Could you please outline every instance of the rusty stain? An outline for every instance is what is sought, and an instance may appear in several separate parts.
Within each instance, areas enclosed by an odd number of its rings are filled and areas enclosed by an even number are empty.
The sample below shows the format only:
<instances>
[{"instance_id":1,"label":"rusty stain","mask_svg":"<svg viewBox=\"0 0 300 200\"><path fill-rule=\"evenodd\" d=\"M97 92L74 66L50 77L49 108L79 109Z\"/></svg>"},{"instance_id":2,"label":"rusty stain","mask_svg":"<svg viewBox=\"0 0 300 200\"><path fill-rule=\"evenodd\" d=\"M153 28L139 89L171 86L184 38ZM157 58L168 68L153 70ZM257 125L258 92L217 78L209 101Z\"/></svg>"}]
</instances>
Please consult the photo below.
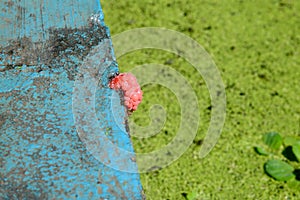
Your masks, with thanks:
<instances>
[{"instance_id":1,"label":"rusty stain","mask_svg":"<svg viewBox=\"0 0 300 200\"><path fill-rule=\"evenodd\" d=\"M7 6L10 7L12 7L14 4L15 3L11 0L8 1L3 3Z\"/></svg>"},{"instance_id":2,"label":"rusty stain","mask_svg":"<svg viewBox=\"0 0 300 200\"><path fill-rule=\"evenodd\" d=\"M5 118L3 114L0 114L0 129L1 127L5 122L6 120L6 116Z\"/></svg>"},{"instance_id":3,"label":"rusty stain","mask_svg":"<svg viewBox=\"0 0 300 200\"><path fill-rule=\"evenodd\" d=\"M101 187L99 185L97 188L97 192L98 194L102 194L103 192Z\"/></svg>"}]
</instances>

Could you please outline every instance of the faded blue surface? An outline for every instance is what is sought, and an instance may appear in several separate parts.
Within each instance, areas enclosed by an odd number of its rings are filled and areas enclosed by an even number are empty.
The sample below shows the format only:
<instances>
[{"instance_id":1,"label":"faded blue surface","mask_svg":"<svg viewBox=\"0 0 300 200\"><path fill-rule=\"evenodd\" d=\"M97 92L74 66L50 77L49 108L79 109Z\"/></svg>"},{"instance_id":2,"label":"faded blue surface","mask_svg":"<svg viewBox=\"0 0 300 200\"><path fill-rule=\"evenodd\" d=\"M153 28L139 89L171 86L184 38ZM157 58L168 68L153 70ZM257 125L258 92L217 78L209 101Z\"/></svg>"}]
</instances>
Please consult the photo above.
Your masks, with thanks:
<instances>
[{"instance_id":1,"label":"faded blue surface","mask_svg":"<svg viewBox=\"0 0 300 200\"><path fill-rule=\"evenodd\" d=\"M94 0L79 0L75 1L69 0L24 0L20 1L16 0L1 0L0 6L1 10L0 15L1 19L0 28L1 32L0 37L0 45L6 44L10 39L21 38L25 36L30 36L34 42L38 41L41 39L48 39L49 36L47 30L52 27L57 28L78 28L86 25L87 16L93 13L99 13L102 24L103 26L103 13L100 5L100 1Z\"/></svg>"},{"instance_id":2,"label":"faded blue surface","mask_svg":"<svg viewBox=\"0 0 300 200\"><path fill-rule=\"evenodd\" d=\"M16 0L5 2L1 1L0 39L0 199L144 199L138 173L128 173L123 171L138 172L129 135L126 130L126 112L117 93L106 87L110 76L118 71L111 45L108 29L104 27L103 16L99 1L44 1L33 0L21 1ZM91 83L94 87L91 95L87 90L74 97L78 84L87 73L94 79ZM89 111L80 108L82 102L89 104L88 108L94 109L94 118L87 118ZM103 149L103 141L111 142L118 150L112 149ZM131 153L123 155L119 149ZM83 75L81 69L87 69ZM96 120L94 124L89 124L92 120Z\"/></svg>"}]
</instances>

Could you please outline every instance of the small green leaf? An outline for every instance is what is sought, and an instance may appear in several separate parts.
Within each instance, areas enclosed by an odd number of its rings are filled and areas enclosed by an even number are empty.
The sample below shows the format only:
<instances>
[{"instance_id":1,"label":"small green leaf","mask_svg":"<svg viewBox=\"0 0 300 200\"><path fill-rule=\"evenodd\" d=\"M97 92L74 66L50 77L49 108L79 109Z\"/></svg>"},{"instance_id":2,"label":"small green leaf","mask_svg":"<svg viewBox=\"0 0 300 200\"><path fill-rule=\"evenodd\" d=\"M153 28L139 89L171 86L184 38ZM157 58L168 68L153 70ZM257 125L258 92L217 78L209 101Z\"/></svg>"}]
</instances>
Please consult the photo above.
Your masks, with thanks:
<instances>
[{"instance_id":1,"label":"small green leaf","mask_svg":"<svg viewBox=\"0 0 300 200\"><path fill-rule=\"evenodd\" d=\"M271 149L278 150L282 144L283 139L282 138L278 133L274 132L269 132L271 133L268 133L263 136L263 140L265 144L269 146Z\"/></svg>"},{"instance_id":2,"label":"small green leaf","mask_svg":"<svg viewBox=\"0 0 300 200\"><path fill-rule=\"evenodd\" d=\"M192 193L188 193L186 199L189 200L195 200L197 196L197 193L195 192L190 192Z\"/></svg>"},{"instance_id":3,"label":"small green leaf","mask_svg":"<svg viewBox=\"0 0 300 200\"><path fill-rule=\"evenodd\" d=\"M254 147L254 150L260 155L266 155L264 156L269 155L269 151L268 153L264 148L260 147Z\"/></svg>"},{"instance_id":4,"label":"small green leaf","mask_svg":"<svg viewBox=\"0 0 300 200\"><path fill-rule=\"evenodd\" d=\"M298 161L300 162L300 144L299 143L295 143L292 147L292 150Z\"/></svg>"},{"instance_id":5,"label":"small green leaf","mask_svg":"<svg viewBox=\"0 0 300 200\"><path fill-rule=\"evenodd\" d=\"M288 136L284 138L284 145L287 146L291 146L297 143L299 143L300 145L300 139L296 138L297 137Z\"/></svg>"},{"instance_id":6,"label":"small green leaf","mask_svg":"<svg viewBox=\"0 0 300 200\"><path fill-rule=\"evenodd\" d=\"M295 179L291 180L287 182L288 187L298 190L300 187L300 181L298 181Z\"/></svg>"},{"instance_id":7,"label":"small green leaf","mask_svg":"<svg viewBox=\"0 0 300 200\"><path fill-rule=\"evenodd\" d=\"M278 160L270 160L265 163L265 172L272 177L277 180L281 181L285 181L295 178L295 174L293 173L294 169L293 166L292 166L285 162Z\"/></svg>"}]
</instances>

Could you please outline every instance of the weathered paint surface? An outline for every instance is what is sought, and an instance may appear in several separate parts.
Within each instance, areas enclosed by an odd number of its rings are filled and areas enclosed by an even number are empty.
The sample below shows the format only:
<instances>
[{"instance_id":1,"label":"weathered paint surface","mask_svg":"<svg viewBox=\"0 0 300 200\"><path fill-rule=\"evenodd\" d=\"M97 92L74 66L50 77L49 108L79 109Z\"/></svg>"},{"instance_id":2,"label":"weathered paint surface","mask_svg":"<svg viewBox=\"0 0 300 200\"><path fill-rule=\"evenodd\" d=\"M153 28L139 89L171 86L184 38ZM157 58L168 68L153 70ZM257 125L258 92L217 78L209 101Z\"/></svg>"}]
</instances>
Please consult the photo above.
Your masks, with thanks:
<instances>
[{"instance_id":1,"label":"weathered paint surface","mask_svg":"<svg viewBox=\"0 0 300 200\"><path fill-rule=\"evenodd\" d=\"M48 39L49 35L48 29L53 28L80 28L86 25L87 17L93 13L98 13L100 22L104 25L103 20L103 14L101 10L100 1L94 0L78 0L74 1L70 0L24 0L20 1L16 0L1 0L0 11L1 20L0 27L1 32L0 37L0 45L6 44L11 39L21 38L25 36L29 37L35 42Z\"/></svg>"},{"instance_id":2,"label":"weathered paint surface","mask_svg":"<svg viewBox=\"0 0 300 200\"><path fill-rule=\"evenodd\" d=\"M123 171L138 172L129 135L126 125L126 111L119 98L110 98L117 96L108 86L109 77L118 71L111 45L108 29L104 25L102 12L99 1L45 0L29 0L25 1L9 0L0 3L0 147L0 199L144 199L138 173L128 173ZM93 93L80 93L76 96L77 85L86 74L93 76L92 84L97 90ZM81 103L94 101L96 119L85 117L86 110L80 108ZM102 144L105 139L119 148L104 149ZM93 149L86 142L85 138L94 139ZM125 149L129 154L121 155L119 149ZM98 122L91 127L87 124L93 120ZM74 117L74 109L80 114Z\"/></svg>"}]
</instances>

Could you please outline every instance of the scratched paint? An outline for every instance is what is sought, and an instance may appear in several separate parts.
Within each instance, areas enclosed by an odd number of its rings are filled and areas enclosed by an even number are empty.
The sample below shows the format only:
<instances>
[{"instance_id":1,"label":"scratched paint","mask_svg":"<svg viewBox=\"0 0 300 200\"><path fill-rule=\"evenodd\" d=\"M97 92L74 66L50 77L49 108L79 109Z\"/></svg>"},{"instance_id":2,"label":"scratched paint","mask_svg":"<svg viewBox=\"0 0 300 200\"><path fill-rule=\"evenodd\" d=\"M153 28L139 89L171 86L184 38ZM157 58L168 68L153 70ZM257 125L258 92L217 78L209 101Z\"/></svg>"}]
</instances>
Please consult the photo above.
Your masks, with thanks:
<instances>
[{"instance_id":1,"label":"scratched paint","mask_svg":"<svg viewBox=\"0 0 300 200\"><path fill-rule=\"evenodd\" d=\"M102 10L98 1L58 1L50 5L50 1L17 1L8 1L0 6L2 11L0 28L0 173L0 199L140 199L144 198L138 173L128 173L117 170L126 165L130 166L133 171L137 169L134 159L121 160L113 153L107 158L115 165L114 169L103 164L88 150L78 135L72 109L72 99L75 80L78 74L78 67L82 65L93 49L102 45L104 41L110 41L108 28L104 26ZM97 88L95 106L97 118L104 120L99 127L100 133L105 133L108 139L118 146L130 152L134 153L127 128L125 110L120 99L115 101L114 110L107 108L108 96L112 95L112 90L108 88L109 76L118 71L111 44L104 57L111 64L107 66L96 58L91 58L92 64L105 67L102 74L98 74L100 83ZM88 20L93 12L98 15L100 24ZM116 109L118 114L112 113ZM112 119L118 115L119 119Z\"/></svg>"},{"instance_id":2,"label":"scratched paint","mask_svg":"<svg viewBox=\"0 0 300 200\"><path fill-rule=\"evenodd\" d=\"M60 28L77 28L84 27L86 24L87 17L93 13L99 13L99 18L103 26L104 24L104 16L100 5L100 1L95 0L89 1L85 1L79 0L75 1L69 0L65 1L59 0L54 1L52 0L26 0L21 1L17 0L2 0L0 7L1 15L0 28L1 32L0 37L0 45L6 45L9 40L19 38L30 35L31 39L35 42L48 39L49 36L48 31L51 27Z\"/></svg>"}]
</instances>

